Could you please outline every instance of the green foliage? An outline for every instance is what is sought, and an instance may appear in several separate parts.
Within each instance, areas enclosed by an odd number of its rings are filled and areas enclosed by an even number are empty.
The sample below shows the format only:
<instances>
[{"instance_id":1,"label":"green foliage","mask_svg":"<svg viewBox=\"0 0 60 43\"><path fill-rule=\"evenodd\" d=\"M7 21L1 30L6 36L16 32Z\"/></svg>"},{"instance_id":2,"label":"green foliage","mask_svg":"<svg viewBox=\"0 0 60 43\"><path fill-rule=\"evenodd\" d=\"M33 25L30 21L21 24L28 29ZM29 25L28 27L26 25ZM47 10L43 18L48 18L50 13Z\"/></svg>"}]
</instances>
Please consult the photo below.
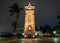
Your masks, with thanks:
<instances>
[{"instance_id":1,"label":"green foliage","mask_svg":"<svg viewBox=\"0 0 60 43\"><path fill-rule=\"evenodd\" d=\"M16 3L10 7L8 8L12 8L8 11L10 12L14 13L12 12L20 13L20 10L23 10L23 8L19 8L19 7Z\"/></svg>"},{"instance_id":2,"label":"green foliage","mask_svg":"<svg viewBox=\"0 0 60 43\"><path fill-rule=\"evenodd\" d=\"M43 26L40 26L39 30L43 32Z\"/></svg>"},{"instance_id":3,"label":"green foliage","mask_svg":"<svg viewBox=\"0 0 60 43\"><path fill-rule=\"evenodd\" d=\"M8 8L10 8L9 12L11 13L10 16L11 16L15 14L16 15L16 19L17 18L19 18L19 14L22 9L23 11L23 8L19 8L19 7L16 3L10 7ZM16 13L18 14L16 14L15 13Z\"/></svg>"},{"instance_id":4,"label":"green foliage","mask_svg":"<svg viewBox=\"0 0 60 43\"><path fill-rule=\"evenodd\" d=\"M9 12L11 13L10 16L14 15L16 15L16 19L15 20L12 24L12 26L14 27L14 31L13 29L14 33L18 27L19 29L19 23L18 25L17 21L19 17L20 10L23 10L23 8L19 8L19 7L15 2L15 4L9 7L10 8ZM15 13L16 13L17 14L15 14Z\"/></svg>"},{"instance_id":5,"label":"green foliage","mask_svg":"<svg viewBox=\"0 0 60 43\"><path fill-rule=\"evenodd\" d=\"M43 28L43 26L40 26L40 31L42 31L44 33L52 33L52 30L50 26L46 24Z\"/></svg>"},{"instance_id":6,"label":"green foliage","mask_svg":"<svg viewBox=\"0 0 60 43\"><path fill-rule=\"evenodd\" d=\"M51 27L50 26L46 24L44 27L44 31L48 33L51 33L52 31Z\"/></svg>"},{"instance_id":7,"label":"green foliage","mask_svg":"<svg viewBox=\"0 0 60 43\"><path fill-rule=\"evenodd\" d=\"M24 28L20 28L20 31L23 32L24 30Z\"/></svg>"},{"instance_id":8,"label":"green foliage","mask_svg":"<svg viewBox=\"0 0 60 43\"><path fill-rule=\"evenodd\" d=\"M60 26L56 25L53 30L54 31L56 31L56 33L60 33Z\"/></svg>"}]
</instances>

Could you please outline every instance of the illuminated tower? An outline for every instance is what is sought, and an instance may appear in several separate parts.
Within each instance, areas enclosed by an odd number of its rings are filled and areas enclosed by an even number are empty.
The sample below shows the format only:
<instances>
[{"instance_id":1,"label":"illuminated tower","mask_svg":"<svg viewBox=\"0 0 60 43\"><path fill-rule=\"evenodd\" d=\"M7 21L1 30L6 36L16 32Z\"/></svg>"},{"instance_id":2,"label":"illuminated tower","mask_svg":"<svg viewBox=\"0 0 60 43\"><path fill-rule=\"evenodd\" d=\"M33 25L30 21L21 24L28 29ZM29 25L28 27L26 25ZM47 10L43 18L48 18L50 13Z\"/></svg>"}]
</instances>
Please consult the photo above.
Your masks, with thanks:
<instances>
[{"instance_id":1,"label":"illuminated tower","mask_svg":"<svg viewBox=\"0 0 60 43\"><path fill-rule=\"evenodd\" d=\"M29 4L25 6L25 23L24 27L25 25L24 30L24 37L28 37L28 34L31 34L31 37L35 37L35 27L34 14L34 6L29 3Z\"/></svg>"}]
</instances>

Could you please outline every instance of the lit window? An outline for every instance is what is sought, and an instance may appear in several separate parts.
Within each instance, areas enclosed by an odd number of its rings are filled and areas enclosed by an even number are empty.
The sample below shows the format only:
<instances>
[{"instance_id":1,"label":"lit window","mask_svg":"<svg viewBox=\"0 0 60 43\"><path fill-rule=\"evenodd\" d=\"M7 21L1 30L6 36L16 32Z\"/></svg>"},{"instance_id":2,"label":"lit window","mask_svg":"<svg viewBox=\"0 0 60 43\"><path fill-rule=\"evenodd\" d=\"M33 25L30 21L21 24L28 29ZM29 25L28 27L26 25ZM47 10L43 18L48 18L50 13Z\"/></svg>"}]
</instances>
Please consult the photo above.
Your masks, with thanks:
<instances>
[{"instance_id":1,"label":"lit window","mask_svg":"<svg viewBox=\"0 0 60 43\"><path fill-rule=\"evenodd\" d=\"M31 25L31 23L28 24Z\"/></svg>"},{"instance_id":2,"label":"lit window","mask_svg":"<svg viewBox=\"0 0 60 43\"><path fill-rule=\"evenodd\" d=\"M29 6L29 11L31 9Z\"/></svg>"},{"instance_id":3,"label":"lit window","mask_svg":"<svg viewBox=\"0 0 60 43\"><path fill-rule=\"evenodd\" d=\"M30 19L31 18L29 14L28 19Z\"/></svg>"},{"instance_id":4,"label":"lit window","mask_svg":"<svg viewBox=\"0 0 60 43\"><path fill-rule=\"evenodd\" d=\"M31 21L32 20L28 19L28 23L31 23Z\"/></svg>"},{"instance_id":5,"label":"lit window","mask_svg":"<svg viewBox=\"0 0 60 43\"><path fill-rule=\"evenodd\" d=\"M29 29L30 30L31 30L30 26Z\"/></svg>"},{"instance_id":6,"label":"lit window","mask_svg":"<svg viewBox=\"0 0 60 43\"><path fill-rule=\"evenodd\" d=\"M30 12L32 11L28 11L28 14L32 13Z\"/></svg>"}]
</instances>

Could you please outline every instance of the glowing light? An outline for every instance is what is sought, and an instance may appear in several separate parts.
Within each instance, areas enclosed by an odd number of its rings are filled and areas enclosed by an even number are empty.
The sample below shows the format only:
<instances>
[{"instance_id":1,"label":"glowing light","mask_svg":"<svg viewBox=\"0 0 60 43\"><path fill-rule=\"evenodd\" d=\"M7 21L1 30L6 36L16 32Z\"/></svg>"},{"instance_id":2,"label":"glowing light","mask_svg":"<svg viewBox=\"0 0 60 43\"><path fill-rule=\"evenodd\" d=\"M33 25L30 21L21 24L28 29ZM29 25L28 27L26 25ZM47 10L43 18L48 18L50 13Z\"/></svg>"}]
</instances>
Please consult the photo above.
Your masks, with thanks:
<instances>
[{"instance_id":1,"label":"glowing light","mask_svg":"<svg viewBox=\"0 0 60 43\"><path fill-rule=\"evenodd\" d=\"M23 36L26 37L26 36L27 35Z\"/></svg>"},{"instance_id":2,"label":"glowing light","mask_svg":"<svg viewBox=\"0 0 60 43\"><path fill-rule=\"evenodd\" d=\"M56 31L53 31L54 34L56 34Z\"/></svg>"},{"instance_id":3,"label":"glowing light","mask_svg":"<svg viewBox=\"0 0 60 43\"><path fill-rule=\"evenodd\" d=\"M29 6L29 11L31 9Z\"/></svg>"},{"instance_id":4,"label":"glowing light","mask_svg":"<svg viewBox=\"0 0 60 43\"><path fill-rule=\"evenodd\" d=\"M37 35L37 33L34 34Z\"/></svg>"},{"instance_id":5,"label":"glowing light","mask_svg":"<svg viewBox=\"0 0 60 43\"><path fill-rule=\"evenodd\" d=\"M31 24L30 22L29 25Z\"/></svg>"},{"instance_id":6,"label":"glowing light","mask_svg":"<svg viewBox=\"0 0 60 43\"><path fill-rule=\"evenodd\" d=\"M24 35L24 33L21 34Z\"/></svg>"},{"instance_id":7,"label":"glowing light","mask_svg":"<svg viewBox=\"0 0 60 43\"><path fill-rule=\"evenodd\" d=\"M58 42L58 38L54 38L54 40L53 38L54 42Z\"/></svg>"},{"instance_id":8,"label":"glowing light","mask_svg":"<svg viewBox=\"0 0 60 43\"><path fill-rule=\"evenodd\" d=\"M31 30L30 26L29 29L30 30Z\"/></svg>"},{"instance_id":9,"label":"glowing light","mask_svg":"<svg viewBox=\"0 0 60 43\"><path fill-rule=\"evenodd\" d=\"M26 32L26 29L25 30Z\"/></svg>"},{"instance_id":10,"label":"glowing light","mask_svg":"<svg viewBox=\"0 0 60 43\"><path fill-rule=\"evenodd\" d=\"M34 34L33 37L35 37Z\"/></svg>"}]
</instances>

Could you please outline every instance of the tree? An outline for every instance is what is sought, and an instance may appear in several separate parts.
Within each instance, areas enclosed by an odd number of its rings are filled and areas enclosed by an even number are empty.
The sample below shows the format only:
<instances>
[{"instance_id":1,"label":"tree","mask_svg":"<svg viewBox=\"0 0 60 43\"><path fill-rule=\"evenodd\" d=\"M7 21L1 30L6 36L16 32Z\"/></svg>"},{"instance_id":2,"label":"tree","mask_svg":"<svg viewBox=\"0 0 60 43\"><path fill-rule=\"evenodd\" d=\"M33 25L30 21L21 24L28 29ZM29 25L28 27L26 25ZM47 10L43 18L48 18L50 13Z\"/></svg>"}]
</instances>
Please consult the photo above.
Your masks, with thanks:
<instances>
[{"instance_id":1,"label":"tree","mask_svg":"<svg viewBox=\"0 0 60 43\"><path fill-rule=\"evenodd\" d=\"M39 30L43 32L43 26L41 26L40 25Z\"/></svg>"},{"instance_id":2,"label":"tree","mask_svg":"<svg viewBox=\"0 0 60 43\"><path fill-rule=\"evenodd\" d=\"M60 33L60 26L56 25L53 29L53 31L56 31L56 33Z\"/></svg>"},{"instance_id":3,"label":"tree","mask_svg":"<svg viewBox=\"0 0 60 43\"><path fill-rule=\"evenodd\" d=\"M43 29L43 32L46 33L51 33L52 31L51 27L50 26L46 24Z\"/></svg>"},{"instance_id":4,"label":"tree","mask_svg":"<svg viewBox=\"0 0 60 43\"><path fill-rule=\"evenodd\" d=\"M14 28L13 32L17 32L15 31L19 28L19 24L17 22L13 22L12 25L13 29Z\"/></svg>"},{"instance_id":5,"label":"tree","mask_svg":"<svg viewBox=\"0 0 60 43\"><path fill-rule=\"evenodd\" d=\"M14 28L13 32L16 32L17 27L18 29L18 24L17 19L18 21L20 11L24 9L23 8L19 8L19 7L15 2L15 4L9 7L10 8L9 12L11 13L10 16L14 15L16 15L16 19L15 20L12 24L12 25ZM15 14L15 13L16 13L17 14Z\"/></svg>"},{"instance_id":6,"label":"tree","mask_svg":"<svg viewBox=\"0 0 60 43\"><path fill-rule=\"evenodd\" d=\"M58 14L57 19L60 19L60 15L59 16ZM60 26L60 21L58 23Z\"/></svg>"}]
</instances>

